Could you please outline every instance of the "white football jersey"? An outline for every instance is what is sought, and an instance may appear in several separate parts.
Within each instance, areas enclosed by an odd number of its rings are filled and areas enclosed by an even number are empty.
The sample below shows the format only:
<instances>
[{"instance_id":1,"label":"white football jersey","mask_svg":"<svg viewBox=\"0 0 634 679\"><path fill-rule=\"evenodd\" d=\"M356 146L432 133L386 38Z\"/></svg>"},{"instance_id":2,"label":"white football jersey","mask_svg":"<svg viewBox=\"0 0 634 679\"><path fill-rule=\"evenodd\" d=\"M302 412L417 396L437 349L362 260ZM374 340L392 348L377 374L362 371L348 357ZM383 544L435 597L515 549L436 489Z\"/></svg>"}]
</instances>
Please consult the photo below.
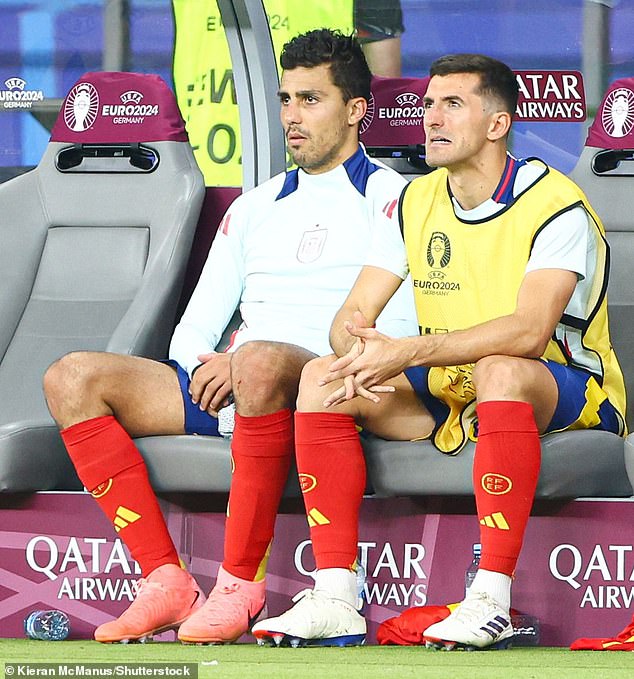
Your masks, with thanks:
<instances>
[{"instance_id":1,"label":"white football jersey","mask_svg":"<svg viewBox=\"0 0 634 679\"><path fill-rule=\"evenodd\" d=\"M197 356L214 350L238 305L243 321L231 344L230 351L250 340L278 341L299 345L319 355L332 353L328 337L333 317L343 303L367 257L369 247L377 229L398 230L397 202L406 181L397 172L369 158L361 145L357 152L343 164L326 173L309 174L300 169L280 174L237 198L226 213L219 227L198 283L184 314L174 333L170 348L170 357L178 362L190 373L199 362ZM402 285L378 319L377 328L391 336L418 335L411 285Z\"/></svg>"}]
</instances>

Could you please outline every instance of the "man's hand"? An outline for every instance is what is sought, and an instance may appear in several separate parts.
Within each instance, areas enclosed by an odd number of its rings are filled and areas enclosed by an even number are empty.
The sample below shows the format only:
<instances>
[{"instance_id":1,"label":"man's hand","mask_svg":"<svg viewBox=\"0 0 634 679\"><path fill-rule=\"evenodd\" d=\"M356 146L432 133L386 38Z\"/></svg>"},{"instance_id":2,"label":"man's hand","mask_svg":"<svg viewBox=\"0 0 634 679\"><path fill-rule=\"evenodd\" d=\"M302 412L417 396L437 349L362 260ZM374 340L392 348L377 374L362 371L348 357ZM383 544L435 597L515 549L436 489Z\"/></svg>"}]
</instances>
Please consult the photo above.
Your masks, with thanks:
<instances>
[{"instance_id":1,"label":"man's hand","mask_svg":"<svg viewBox=\"0 0 634 679\"><path fill-rule=\"evenodd\" d=\"M384 383L399 374L410 365L412 354L406 343L407 338L398 340L382 334L373 328L368 328L361 314L355 314L354 321L345 323L346 332L358 339L348 353L334 361L331 365L328 373L319 382L321 387L337 380L344 380L344 385L331 394L324 402L324 406L328 407L350 399L357 395L376 402L380 400L377 393L394 391L393 387Z\"/></svg>"},{"instance_id":2,"label":"man's hand","mask_svg":"<svg viewBox=\"0 0 634 679\"><path fill-rule=\"evenodd\" d=\"M197 357L201 364L195 371L190 384L190 393L193 403L198 404L201 410L206 410L210 415L217 417L218 410L230 404L229 396L232 390L231 386L230 365L231 355L226 353L213 353L202 354Z\"/></svg>"}]
</instances>

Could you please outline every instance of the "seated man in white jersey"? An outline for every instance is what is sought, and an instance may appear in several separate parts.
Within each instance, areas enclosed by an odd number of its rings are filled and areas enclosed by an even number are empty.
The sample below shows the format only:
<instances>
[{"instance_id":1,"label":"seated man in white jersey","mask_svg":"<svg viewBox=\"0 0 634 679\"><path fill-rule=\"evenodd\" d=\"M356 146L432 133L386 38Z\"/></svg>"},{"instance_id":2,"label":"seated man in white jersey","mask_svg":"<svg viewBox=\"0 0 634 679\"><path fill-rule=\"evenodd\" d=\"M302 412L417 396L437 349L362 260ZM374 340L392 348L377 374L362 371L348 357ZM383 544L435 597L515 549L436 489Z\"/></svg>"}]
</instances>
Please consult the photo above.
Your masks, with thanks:
<instances>
[{"instance_id":1,"label":"seated man in white jersey","mask_svg":"<svg viewBox=\"0 0 634 679\"><path fill-rule=\"evenodd\" d=\"M102 642L141 640L160 630L179 627L179 639L191 643L231 643L247 631L265 603L265 570L277 512L293 454L293 413L301 370L309 360L331 352L328 335L331 322L357 277L376 231L399 231L394 209L405 182L395 171L369 159L357 138L370 94L371 74L356 39L323 28L297 37L286 44L280 58L283 71L279 93L281 116L289 151L298 168L279 175L237 198L223 218L196 289L174 333L168 363L104 353L74 352L53 363L45 377L45 395L79 477L112 521L121 505L137 517L117 533L140 565L143 576L137 597L119 618L97 627L95 638ZM224 561L206 603L194 579L182 567L132 437L174 434L218 434L218 412L234 399L236 411L232 443L233 474L226 528ZM377 322L385 331L398 336L417 333L412 296L408 291ZM238 305L243 319L228 353L215 353L215 347Z\"/></svg>"},{"instance_id":2,"label":"seated man in white jersey","mask_svg":"<svg viewBox=\"0 0 634 679\"><path fill-rule=\"evenodd\" d=\"M316 479L303 494L307 510L315 507L330 522L310 528L320 590L309 591L284 615L257 623L252 630L258 639L275 643L317 643L325 636L353 637L359 624L352 566L357 553L358 511L365 483L365 465L355 424L393 441L430 439L441 454L458 455L468 439L476 440L473 480L482 549L480 568L464 601L447 618L424 631L428 646L451 649L505 647L514 633L510 618L511 582L532 505L540 467L540 434L569 429L594 428L624 434L625 402L623 378L608 335L606 290L609 256L602 225L578 186L539 160L518 161L507 152L507 141L519 89L511 68L482 55L450 55L433 62L425 102L426 163L439 169L408 184L400 199L399 211L402 233L380 232L350 295L334 320L330 339L336 355L313 360L303 370L295 418L297 470ZM409 273L412 279L420 336L395 339L370 326Z\"/></svg>"}]
</instances>

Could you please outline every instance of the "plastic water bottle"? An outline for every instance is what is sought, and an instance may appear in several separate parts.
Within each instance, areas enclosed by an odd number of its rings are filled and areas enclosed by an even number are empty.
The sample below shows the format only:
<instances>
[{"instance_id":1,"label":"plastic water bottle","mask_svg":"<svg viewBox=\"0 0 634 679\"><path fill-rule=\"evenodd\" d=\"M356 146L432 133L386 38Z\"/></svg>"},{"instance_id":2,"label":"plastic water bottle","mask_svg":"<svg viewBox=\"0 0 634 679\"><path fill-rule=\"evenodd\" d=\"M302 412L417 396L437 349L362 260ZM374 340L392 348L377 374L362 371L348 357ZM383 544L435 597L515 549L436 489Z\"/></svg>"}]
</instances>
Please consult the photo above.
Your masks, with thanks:
<instances>
[{"instance_id":1,"label":"plastic water bottle","mask_svg":"<svg viewBox=\"0 0 634 679\"><path fill-rule=\"evenodd\" d=\"M360 560L357 560L356 575L357 603L357 610L361 612L365 606L366 600L365 583L366 585L366 572Z\"/></svg>"},{"instance_id":2,"label":"plastic water bottle","mask_svg":"<svg viewBox=\"0 0 634 679\"><path fill-rule=\"evenodd\" d=\"M513 646L539 646L540 642L540 622L538 618L527 614L519 613L512 613L511 617L511 621L514 629Z\"/></svg>"},{"instance_id":3,"label":"plastic water bottle","mask_svg":"<svg viewBox=\"0 0 634 679\"><path fill-rule=\"evenodd\" d=\"M68 617L63 611L57 610L37 610L30 613L24 620L24 627L25 633L28 638L48 641L61 641L68 637L70 630L70 622Z\"/></svg>"},{"instance_id":4,"label":"plastic water bottle","mask_svg":"<svg viewBox=\"0 0 634 679\"><path fill-rule=\"evenodd\" d=\"M481 544L475 543L473 546L473 558L465 573L465 595L467 594L476 576L479 567L481 552Z\"/></svg>"}]
</instances>

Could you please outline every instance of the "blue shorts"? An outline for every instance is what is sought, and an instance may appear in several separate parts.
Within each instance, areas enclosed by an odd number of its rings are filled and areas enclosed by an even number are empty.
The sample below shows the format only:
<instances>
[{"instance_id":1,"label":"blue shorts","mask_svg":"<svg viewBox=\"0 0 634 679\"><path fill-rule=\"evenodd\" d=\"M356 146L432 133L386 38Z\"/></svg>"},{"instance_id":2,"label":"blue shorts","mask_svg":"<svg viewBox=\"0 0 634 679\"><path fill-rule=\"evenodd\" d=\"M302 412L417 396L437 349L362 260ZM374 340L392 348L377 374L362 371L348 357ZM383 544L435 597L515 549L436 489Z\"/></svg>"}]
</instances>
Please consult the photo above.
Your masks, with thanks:
<instances>
[{"instance_id":1,"label":"blue shorts","mask_svg":"<svg viewBox=\"0 0 634 679\"><path fill-rule=\"evenodd\" d=\"M188 373L176 361L168 360L163 362L176 369L178 379L183 400L184 410L185 433L212 436L220 436L218 429L218 418L214 417L207 412L200 409L198 405L193 403L189 391L190 379Z\"/></svg>"},{"instance_id":2,"label":"blue shorts","mask_svg":"<svg viewBox=\"0 0 634 679\"><path fill-rule=\"evenodd\" d=\"M423 404L434 418L435 426L430 438L437 448L446 454L456 454L468 440L477 438L477 420L475 414L475 393L471 378L471 368L464 366L445 368L420 367L406 368L405 374ZM619 435L624 434L624 420L610 402L596 378L588 372L552 361L539 359L552 374L558 386L558 402L553 416L544 434L575 429L595 429L609 431Z\"/></svg>"}]
</instances>

